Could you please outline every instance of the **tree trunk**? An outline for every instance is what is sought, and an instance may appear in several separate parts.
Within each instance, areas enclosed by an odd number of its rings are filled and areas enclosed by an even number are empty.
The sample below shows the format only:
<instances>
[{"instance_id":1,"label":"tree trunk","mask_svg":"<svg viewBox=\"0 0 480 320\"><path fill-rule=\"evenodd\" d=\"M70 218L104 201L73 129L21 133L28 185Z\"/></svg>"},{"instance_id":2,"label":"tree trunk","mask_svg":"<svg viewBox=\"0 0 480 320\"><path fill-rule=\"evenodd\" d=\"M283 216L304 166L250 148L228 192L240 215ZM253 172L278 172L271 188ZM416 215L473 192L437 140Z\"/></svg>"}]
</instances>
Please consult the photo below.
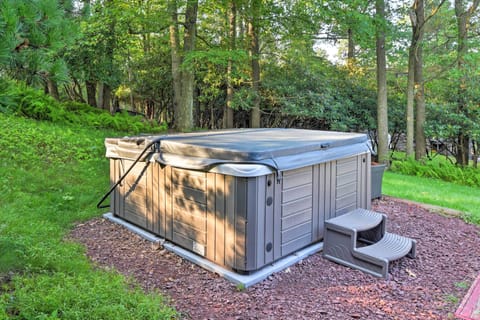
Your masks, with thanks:
<instances>
[{"instance_id":1,"label":"tree trunk","mask_svg":"<svg viewBox=\"0 0 480 320\"><path fill-rule=\"evenodd\" d=\"M426 156L426 141L424 127L426 118L423 71L423 50L422 45L424 29L423 27L425 22L424 9L424 0L415 0L415 12L417 23L416 37L417 37L414 63L415 93L416 112L415 133L415 156L416 160L420 160Z\"/></svg>"},{"instance_id":2,"label":"tree trunk","mask_svg":"<svg viewBox=\"0 0 480 320\"><path fill-rule=\"evenodd\" d=\"M383 26L378 26L376 33L376 44L377 76L377 124L378 146L378 161L387 165L389 165L388 144L388 115L387 92L386 69L385 37L385 31ZM384 0L376 0L376 12L377 20L385 20L385 4Z\"/></svg>"},{"instance_id":3,"label":"tree trunk","mask_svg":"<svg viewBox=\"0 0 480 320\"><path fill-rule=\"evenodd\" d=\"M74 78L72 78L73 83L70 84L72 85L65 85L71 88L70 93L71 91L70 98L70 99L75 101L79 101L83 103L86 103L82 93L82 87L78 80Z\"/></svg>"},{"instance_id":4,"label":"tree trunk","mask_svg":"<svg viewBox=\"0 0 480 320\"><path fill-rule=\"evenodd\" d=\"M180 105L181 86L180 67L181 61L179 43L178 26L178 22L177 5L175 0L169 0L169 9L171 16L171 23L169 29L170 42L171 52L171 66L173 86L173 100L174 122L175 126L177 115L181 112L179 111Z\"/></svg>"},{"instance_id":5,"label":"tree trunk","mask_svg":"<svg viewBox=\"0 0 480 320\"><path fill-rule=\"evenodd\" d=\"M116 34L116 24L117 26L115 15L111 15L107 27L109 32L106 38L105 58L107 63L107 78L102 79L103 84L102 95L103 99L101 104L97 104L107 111L112 112L112 82L111 78L114 78L114 59L115 51L117 43ZM105 3L106 8L113 6L114 0L106 0Z\"/></svg>"},{"instance_id":6,"label":"tree trunk","mask_svg":"<svg viewBox=\"0 0 480 320\"><path fill-rule=\"evenodd\" d=\"M473 154L473 166L476 170L478 167L478 160L480 156L480 152L479 148L480 146L478 142L478 141L473 140L472 142Z\"/></svg>"},{"instance_id":7,"label":"tree trunk","mask_svg":"<svg viewBox=\"0 0 480 320\"><path fill-rule=\"evenodd\" d=\"M87 97L87 102L90 106L95 107L97 107L96 94L96 83L92 81L88 81L88 79L85 84L86 85Z\"/></svg>"},{"instance_id":8,"label":"tree trunk","mask_svg":"<svg viewBox=\"0 0 480 320\"><path fill-rule=\"evenodd\" d=\"M355 63L355 45L353 37L353 32L352 28L349 27L347 31L348 42L347 57L347 67L351 69L354 67Z\"/></svg>"},{"instance_id":9,"label":"tree trunk","mask_svg":"<svg viewBox=\"0 0 480 320\"><path fill-rule=\"evenodd\" d=\"M419 29L418 21L416 17L415 9L417 5L418 0L414 0L410 13L410 17L412 29L412 34L411 41L409 49L408 66L407 89L406 96L407 96L406 119L406 153L407 157L414 156L414 137L415 133L414 128L414 105L415 83L414 73L415 69L415 56L417 48L418 41L417 33Z\"/></svg>"},{"instance_id":10,"label":"tree trunk","mask_svg":"<svg viewBox=\"0 0 480 320\"><path fill-rule=\"evenodd\" d=\"M181 109L180 117L177 128L183 131L191 130L193 127L193 110L194 80L194 71L186 67L181 73L182 77L182 95L180 98ZM184 34L184 54L187 54L195 49L196 29L196 23L198 7L198 0L187 2L185 27Z\"/></svg>"},{"instance_id":11,"label":"tree trunk","mask_svg":"<svg viewBox=\"0 0 480 320\"><path fill-rule=\"evenodd\" d=\"M233 91L232 74L233 66L233 62L231 58L229 58L227 68L227 85L226 108L224 109L223 122L223 128L234 128L234 110L232 109ZM234 0L230 0L229 17L229 50L232 51L236 49L236 5Z\"/></svg>"},{"instance_id":12,"label":"tree trunk","mask_svg":"<svg viewBox=\"0 0 480 320\"><path fill-rule=\"evenodd\" d=\"M47 84L48 92L52 97L58 101L60 97L59 98L59 93L57 83L50 79L47 79Z\"/></svg>"},{"instance_id":13,"label":"tree trunk","mask_svg":"<svg viewBox=\"0 0 480 320\"><path fill-rule=\"evenodd\" d=\"M457 49L457 67L461 76L458 84L457 107L457 113L468 116L468 102L466 98L467 94L467 74L465 63L465 56L468 52L468 34L470 23L470 19L472 15L476 10L480 2L480 0L475 0L468 9L465 9L463 0L455 0L455 13L457 21L458 35L457 40L458 44ZM457 137L457 145L456 160L458 165L463 166L468 166L469 158L469 142L470 138L467 132L465 132L464 128L460 128Z\"/></svg>"},{"instance_id":14,"label":"tree trunk","mask_svg":"<svg viewBox=\"0 0 480 320\"><path fill-rule=\"evenodd\" d=\"M252 85L252 89L254 96L252 108L250 114L250 128L256 128L260 127L260 120L261 116L260 111L260 95L259 91L260 77L259 50L258 30L259 8L260 4L258 0L253 0L252 3L250 20L248 24L248 33L250 41L251 74Z\"/></svg>"},{"instance_id":15,"label":"tree trunk","mask_svg":"<svg viewBox=\"0 0 480 320\"><path fill-rule=\"evenodd\" d=\"M180 53L177 10L177 4L175 0L169 1L169 9L171 14L170 39L172 62L172 73L174 93L174 127L180 131L190 131L193 127L193 104L194 82L194 74L192 70L187 68L181 70L182 57ZM183 42L183 56L187 54L195 49L196 29L196 25L198 6L198 0L187 1L184 26L185 26Z\"/></svg>"},{"instance_id":16,"label":"tree trunk","mask_svg":"<svg viewBox=\"0 0 480 320\"><path fill-rule=\"evenodd\" d=\"M111 107L112 94L112 90L110 86L108 84L104 84L103 87L103 94L102 109L103 109L109 112L112 112Z\"/></svg>"},{"instance_id":17,"label":"tree trunk","mask_svg":"<svg viewBox=\"0 0 480 320\"><path fill-rule=\"evenodd\" d=\"M412 36L412 43L409 49L408 71L407 88L407 96L406 119L406 156L409 157L414 155L414 91L414 81L415 59L415 47L413 41L414 34Z\"/></svg>"},{"instance_id":18,"label":"tree trunk","mask_svg":"<svg viewBox=\"0 0 480 320\"><path fill-rule=\"evenodd\" d=\"M103 86L104 88L104 83L100 82L98 82L97 87L97 100L96 104L98 108L103 109L104 99L104 93Z\"/></svg>"},{"instance_id":19,"label":"tree trunk","mask_svg":"<svg viewBox=\"0 0 480 320\"><path fill-rule=\"evenodd\" d=\"M424 35L424 30L426 21L435 15L446 0L441 0L437 7L433 8L428 18L425 18L424 6L425 0L414 0L410 13L410 17L412 28L412 36L409 50L408 71L407 94L407 107L406 114L407 130L406 153L408 157L414 155L414 140L415 142L415 157L417 160L423 158L426 154L426 143L425 139L424 126L426 118L425 111L424 81L423 76L423 57L422 46ZM415 101L418 107L415 110ZM415 111L418 114L415 117Z\"/></svg>"}]
</instances>

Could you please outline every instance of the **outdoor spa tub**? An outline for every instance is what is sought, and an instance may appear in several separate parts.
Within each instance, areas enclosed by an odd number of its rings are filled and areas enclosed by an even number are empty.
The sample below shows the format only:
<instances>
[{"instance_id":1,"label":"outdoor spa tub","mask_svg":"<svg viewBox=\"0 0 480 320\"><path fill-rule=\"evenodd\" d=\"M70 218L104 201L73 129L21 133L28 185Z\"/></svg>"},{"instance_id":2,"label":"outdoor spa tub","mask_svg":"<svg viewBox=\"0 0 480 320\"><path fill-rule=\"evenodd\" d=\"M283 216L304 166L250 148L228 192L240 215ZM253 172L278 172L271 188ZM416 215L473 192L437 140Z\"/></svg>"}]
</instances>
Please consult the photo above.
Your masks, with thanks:
<instances>
[{"instance_id":1,"label":"outdoor spa tub","mask_svg":"<svg viewBox=\"0 0 480 320\"><path fill-rule=\"evenodd\" d=\"M111 186L110 211L115 215L146 230L207 259L222 267L241 273L250 273L305 247L322 240L324 233L324 221L359 208L370 209L370 150L367 136L363 134L294 129L240 129L160 136L143 136L106 139L107 156L110 160L110 174Z\"/></svg>"}]
</instances>

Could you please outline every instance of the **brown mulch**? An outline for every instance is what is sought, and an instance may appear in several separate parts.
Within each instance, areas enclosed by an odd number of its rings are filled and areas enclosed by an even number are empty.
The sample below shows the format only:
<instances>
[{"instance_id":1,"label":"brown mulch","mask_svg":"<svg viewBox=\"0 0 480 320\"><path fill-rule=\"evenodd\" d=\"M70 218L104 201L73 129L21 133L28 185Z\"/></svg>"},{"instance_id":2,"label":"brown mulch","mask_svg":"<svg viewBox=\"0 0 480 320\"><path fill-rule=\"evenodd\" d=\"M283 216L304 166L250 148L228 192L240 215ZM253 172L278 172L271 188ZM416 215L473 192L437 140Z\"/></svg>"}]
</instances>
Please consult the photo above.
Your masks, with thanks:
<instances>
[{"instance_id":1,"label":"brown mulch","mask_svg":"<svg viewBox=\"0 0 480 320\"><path fill-rule=\"evenodd\" d=\"M126 275L132 276L147 290L157 290L170 297L172 303L185 319L454 319L453 314L480 270L480 227L467 224L458 218L444 216L431 212L424 207L390 198L374 201L373 209L388 214L387 231L417 239L417 259L404 258L393 263L389 280L379 279L323 259L320 252L283 271L273 275L261 282L244 290L237 290L236 286L215 274L207 271L161 248L157 248L150 243L120 226L101 218L97 218L76 226L70 237L84 244L88 255L99 267L112 267Z\"/></svg>"}]
</instances>

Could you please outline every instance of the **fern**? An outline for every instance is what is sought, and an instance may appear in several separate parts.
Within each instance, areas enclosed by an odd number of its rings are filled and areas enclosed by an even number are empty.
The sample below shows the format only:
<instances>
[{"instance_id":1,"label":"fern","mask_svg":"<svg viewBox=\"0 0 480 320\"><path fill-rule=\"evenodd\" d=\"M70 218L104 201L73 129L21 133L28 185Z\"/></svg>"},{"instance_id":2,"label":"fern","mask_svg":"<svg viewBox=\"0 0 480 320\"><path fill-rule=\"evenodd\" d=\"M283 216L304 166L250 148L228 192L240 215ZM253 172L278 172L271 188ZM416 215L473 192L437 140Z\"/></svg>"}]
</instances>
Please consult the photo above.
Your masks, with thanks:
<instances>
[{"instance_id":1,"label":"fern","mask_svg":"<svg viewBox=\"0 0 480 320\"><path fill-rule=\"evenodd\" d=\"M476 187L480 187L480 171L471 167L463 168L456 166L445 160L428 161L424 163L416 161L413 159L409 159L405 160L395 160L390 168L392 171L407 175L412 175L417 176L437 179L458 184Z\"/></svg>"},{"instance_id":2,"label":"fern","mask_svg":"<svg viewBox=\"0 0 480 320\"><path fill-rule=\"evenodd\" d=\"M82 103L69 101L61 103L39 90L30 87L22 83L17 83L12 81L0 80L0 112L10 114L20 115L24 117L39 120L47 120L55 123L76 124L96 128L114 129L120 131L130 134L137 134L141 132L146 132L155 133L167 130L166 124L158 125L157 123L145 121L142 117L133 117L125 113L119 113L112 116L104 110L98 109Z\"/></svg>"}]
</instances>

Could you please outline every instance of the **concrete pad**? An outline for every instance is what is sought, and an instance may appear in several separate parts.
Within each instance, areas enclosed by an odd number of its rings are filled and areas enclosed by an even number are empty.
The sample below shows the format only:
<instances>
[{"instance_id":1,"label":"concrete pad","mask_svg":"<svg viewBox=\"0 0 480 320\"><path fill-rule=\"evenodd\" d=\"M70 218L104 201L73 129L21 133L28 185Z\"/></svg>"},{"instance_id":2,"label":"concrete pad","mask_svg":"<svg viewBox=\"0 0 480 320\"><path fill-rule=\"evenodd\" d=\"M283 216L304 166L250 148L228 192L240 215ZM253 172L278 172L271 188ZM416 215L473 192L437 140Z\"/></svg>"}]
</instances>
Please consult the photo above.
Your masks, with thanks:
<instances>
[{"instance_id":1,"label":"concrete pad","mask_svg":"<svg viewBox=\"0 0 480 320\"><path fill-rule=\"evenodd\" d=\"M277 261L259 270L247 275L242 275L221 267L206 259L194 253L184 249L166 240L140 228L124 220L114 216L111 212L103 215L106 219L123 226L147 240L152 242L161 244L166 249L180 256L185 259L190 261L209 271L216 273L233 283L245 287L249 287L267 278L274 273L279 272L317 252L323 250L323 242L317 243L309 246Z\"/></svg>"}]
</instances>

